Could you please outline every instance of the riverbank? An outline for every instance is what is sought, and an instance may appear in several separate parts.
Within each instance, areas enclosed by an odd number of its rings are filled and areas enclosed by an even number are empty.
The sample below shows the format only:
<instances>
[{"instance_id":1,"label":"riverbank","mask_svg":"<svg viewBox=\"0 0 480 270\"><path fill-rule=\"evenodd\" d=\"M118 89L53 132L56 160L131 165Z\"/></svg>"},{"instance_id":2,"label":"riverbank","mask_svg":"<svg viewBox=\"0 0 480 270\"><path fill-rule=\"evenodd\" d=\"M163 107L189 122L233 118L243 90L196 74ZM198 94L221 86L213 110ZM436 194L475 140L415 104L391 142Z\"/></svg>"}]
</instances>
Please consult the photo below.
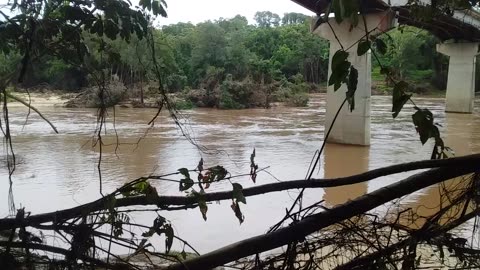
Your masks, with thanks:
<instances>
[{"instance_id":1,"label":"riverbank","mask_svg":"<svg viewBox=\"0 0 480 270\"><path fill-rule=\"evenodd\" d=\"M14 93L14 95L26 101L26 102L30 101L33 106L38 107L68 107L68 103L78 95L76 94L63 94L55 92L41 93L35 92L30 94L24 93ZM153 108L158 106L157 101L153 98L146 98L143 105L136 99L132 99L121 102L115 106L126 108ZM433 99L441 99L445 98L445 92L441 91L432 91L432 92L421 94L414 94L414 97ZM269 105L272 107L282 107L287 105L283 102L273 102ZM8 107L23 107L24 105L19 102L11 101ZM308 94L310 97L318 95L324 95L325 91L321 91L318 93L314 93ZM388 96L388 94L382 93L372 93L372 96ZM192 106L193 109L196 106ZM182 105L182 109L184 109Z\"/></svg>"}]
</instances>

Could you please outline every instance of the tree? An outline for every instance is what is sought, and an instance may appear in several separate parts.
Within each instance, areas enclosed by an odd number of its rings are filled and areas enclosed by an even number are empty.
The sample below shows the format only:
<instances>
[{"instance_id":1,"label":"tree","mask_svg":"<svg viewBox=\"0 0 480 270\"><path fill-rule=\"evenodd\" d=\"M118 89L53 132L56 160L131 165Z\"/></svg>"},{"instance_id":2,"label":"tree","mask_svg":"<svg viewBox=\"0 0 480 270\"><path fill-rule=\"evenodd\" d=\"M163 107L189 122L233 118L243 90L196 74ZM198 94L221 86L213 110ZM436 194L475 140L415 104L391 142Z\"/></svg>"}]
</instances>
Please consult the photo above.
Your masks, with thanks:
<instances>
[{"instance_id":1,"label":"tree","mask_svg":"<svg viewBox=\"0 0 480 270\"><path fill-rule=\"evenodd\" d=\"M308 22L309 18L307 15L300 13L290 12L292 13L285 13L283 17L282 18L282 25L297 24L304 24L307 20Z\"/></svg>"},{"instance_id":2,"label":"tree","mask_svg":"<svg viewBox=\"0 0 480 270\"><path fill-rule=\"evenodd\" d=\"M280 22L280 18L278 14L273 13L269 11L260 11L262 12L257 12L254 16L255 21L256 21L258 26L267 28L271 27L275 27L279 26Z\"/></svg>"},{"instance_id":3,"label":"tree","mask_svg":"<svg viewBox=\"0 0 480 270\"><path fill-rule=\"evenodd\" d=\"M194 36L195 45L192 50L192 67L195 73L197 84L204 78L209 67L220 68L225 65L226 57L226 45L227 41L225 35L225 31L219 26L211 22L204 22L206 23L199 24Z\"/></svg>"}]
</instances>

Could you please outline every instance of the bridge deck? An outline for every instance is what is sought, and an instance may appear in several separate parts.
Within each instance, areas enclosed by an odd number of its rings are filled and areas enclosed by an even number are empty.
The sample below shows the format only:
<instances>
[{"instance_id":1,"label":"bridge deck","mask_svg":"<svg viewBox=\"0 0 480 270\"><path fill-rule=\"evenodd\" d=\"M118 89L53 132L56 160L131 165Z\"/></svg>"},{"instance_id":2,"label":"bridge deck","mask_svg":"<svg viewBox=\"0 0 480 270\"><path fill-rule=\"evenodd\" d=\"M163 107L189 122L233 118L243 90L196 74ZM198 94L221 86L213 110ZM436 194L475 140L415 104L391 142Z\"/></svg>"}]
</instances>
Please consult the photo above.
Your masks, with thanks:
<instances>
[{"instance_id":1,"label":"bridge deck","mask_svg":"<svg viewBox=\"0 0 480 270\"><path fill-rule=\"evenodd\" d=\"M399 4L406 1L391 1L395 3L391 6L387 4L382 0L368 0L365 8L368 13L384 11L390 8L397 12L397 18L400 25L409 25L424 29L430 32L436 36L442 41L449 40L480 41L480 14L473 10L467 10L457 11L452 15L443 14L434 16L429 19L415 17L414 13L410 7ZM318 14L323 14L328 6L328 0L291 0ZM423 7L426 9L432 8L430 7Z\"/></svg>"}]
</instances>

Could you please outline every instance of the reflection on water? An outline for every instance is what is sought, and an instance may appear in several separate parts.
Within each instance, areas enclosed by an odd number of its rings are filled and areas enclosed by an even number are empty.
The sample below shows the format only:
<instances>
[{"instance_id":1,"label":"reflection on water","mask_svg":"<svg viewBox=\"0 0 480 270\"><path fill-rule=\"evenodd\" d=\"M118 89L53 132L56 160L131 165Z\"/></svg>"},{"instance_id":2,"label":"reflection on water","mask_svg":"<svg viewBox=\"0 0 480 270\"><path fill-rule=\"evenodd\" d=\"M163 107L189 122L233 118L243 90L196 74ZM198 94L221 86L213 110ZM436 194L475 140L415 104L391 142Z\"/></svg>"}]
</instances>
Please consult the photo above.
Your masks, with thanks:
<instances>
[{"instance_id":1,"label":"reflection on water","mask_svg":"<svg viewBox=\"0 0 480 270\"><path fill-rule=\"evenodd\" d=\"M336 178L358 174L368 170L369 156L370 147L332 144L328 144L325 149L324 166L324 178ZM325 193L323 198L329 206L333 206L344 203L366 193L368 188L367 182L345 186L329 188L325 188Z\"/></svg>"},{"instance_id":2,"label":"reflection on water","mask_svg":"<svg viewBox=\"0 0 480 270\"><path fill-rule=\"evenodd\" d=\"M480 131L478 123L479 118L478 114L474 115L464 114L446 113L445 116L443 137L446 146L451 147L456 156L460 156L472 154L480 152ZM463 177L458 177L444 183L427 188L412 201L403 207L411 208L421 217L429 217L438 211L442 205L444 208L457 193L451 191L460 191L467 187ZM420 218L413 223L417 227L422 226L426 219ZM454 215L458 215L457 211L461 211L461 209L454 209ZM444 195L448 192L448 197Z\"/></svg>"},{"instance_id":3,"label":"reflection on water","mask_svg":"<svg viewBox=\"0 0 480 270\"><path fill-rule=\"evenodd\" d=\"M108 125L109 131L104 138L109 146L103 147L102 176L105 191L113 190L123 183L145 175L173 172L182 167L195 168L200 158L204 158L206 166L223 165L233 174L249 173L249 155L255 147L257 155L256 161L262 167L269 166L269 172L274 176L264 173L259 175L257 184L294 179L303 179L316 149L321 145L324 130L325 100L319 95L312 98L309 108L281 108L222 111L206 109L201 109L185 112L187 133L194 139L195 145L186 140L165 113L160 116L155 126L140 143L135 145L148 129L147 124L156 111L147 109L118 109L116 113L116 127L121 145L117 150L115 146L116 138L112 124ZM61 130L59 135L54 134L42 120L32 114L27 125L23 127L27 110L13 107L10 112L13 127L15 152L22 160L14 176L14 193L17 206L24 206L34 214L78 205L98 198L98 149L92 149L91 139L95 126L95 110L84 109L42 108L43 112ZM350 175L392 164L429 158L432 145L428 143L422 147L411 122L411 107L407 107L394 121L391 117L391 100L387 97L372 97L372 139L370 148L329 144L323 155L320 170L314 177L337 177ZM298 191L290 191L249 198L243 210L246 217L245 221L240 227L232 212L228 202L209 206L208 222L204 222L197 209L165 214L172 221L176 231L202 252L251 236L264 233L269 226L284 215L284 209L290 205ZM455 114L444 114L444 99L416 99L417 104L431 109L439 122L447 144L461 155L480 151L480 115L478 109L473 115ZM324 199L329 206L341 203L404 178L407 174L399 174L386 178L346 187L310 190L306 193L306 202L312 202ZM412 196L411 207L422 205L438 205L439 188L433 187ZM8 214L7 201L8 184L6 171L4 167L0 171L0 216ZM177 183L157 182L156 186L160 194L179 195ZM213 190L231 189L230 183L213 186ZM255 185L248 179L238 179L244 187ZM197 146L210 150L202 153ZM136 219L147 219L143 216Z\"/></svg>"}]
</instances>

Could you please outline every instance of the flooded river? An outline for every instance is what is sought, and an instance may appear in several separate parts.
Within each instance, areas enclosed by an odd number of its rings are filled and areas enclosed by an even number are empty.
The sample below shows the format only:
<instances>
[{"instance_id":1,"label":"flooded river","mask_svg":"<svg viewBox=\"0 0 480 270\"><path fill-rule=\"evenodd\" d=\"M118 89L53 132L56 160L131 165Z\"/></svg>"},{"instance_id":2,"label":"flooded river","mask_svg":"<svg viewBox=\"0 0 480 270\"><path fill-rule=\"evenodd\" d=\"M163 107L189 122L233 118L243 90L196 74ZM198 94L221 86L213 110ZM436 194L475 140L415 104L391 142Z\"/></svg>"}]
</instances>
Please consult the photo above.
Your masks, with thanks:
<instances>
[{"instance_id":1,"label":"flooded river","mask_svg":"<svg viewBox=\"0 0 480 270\"><path fill-rule=\"evenodd\" d=\"M304 178L315 151L322 144L324 129L325 101L322 95L314 95L308 108L291 108L253 109L237 111L198 109L184 112L186 133L193 139L194 145L187 140L166 114L161 114L154 127L137 146L138 140L147 132L147 124L157 111L150 109L117 109L115 127L121 144L116 151L114 126L109 122L105 141L111 145L103 148L102 175L104 190L110 191L129 181L142 176L173 172L182 167L194 169L201 157L205 160L205 166L223 165L233 174L249 173L251 151L255 148L257 155L256 161L262 167L268 167L268 173L261 173L257 179L257 184ZM56 134L38 117L32 114L25 126L26 108L11 108L10 113L14 136L14 147L19 163L13 178L13 191L17 207L21 206L35 214L74 206L97 199L100 195L98 190L99 180L97 169L98 149L92 148L92 139L96 124L95 109L71 109L56 107L43 107L42 111L57 127L60 133ZM372 97L372 138L370 147L360 147L329 144L321 159L321 167L313 177L336 177L354 174L392 164L429 158L432 144L422 146L411 121L412 107L407 107L395 121L391 116L391 100L387 97ZM281 219L297 192L293 191L247 198L247 205L242 207L246 220L241 226L227 203L209 205L208 222L203 221L198 209L164 213L171 220L178 235L186 239L202 253L247 237L265 233L272 224ZM415 98L417 104L433 111L447 145L453 148L458 155L480 152L480 105L477 101L475 114L445 114L443 99ZM401 174L347 187L311 190L306 196L311 200L325 200L326 205L336 205L403 178L408 174ZM438 201L438 189L431 187L412 197L411 206L434 204ZM3 164L0 173L0 216L7 216L8 173ZM162 194L179 195L177 183L165 182L155 182L158 192ZM231 190L231 184L213 185L212 190ZM239 181L245 187L255 185L247 178Z\"/></svg>"}]
</instances>

